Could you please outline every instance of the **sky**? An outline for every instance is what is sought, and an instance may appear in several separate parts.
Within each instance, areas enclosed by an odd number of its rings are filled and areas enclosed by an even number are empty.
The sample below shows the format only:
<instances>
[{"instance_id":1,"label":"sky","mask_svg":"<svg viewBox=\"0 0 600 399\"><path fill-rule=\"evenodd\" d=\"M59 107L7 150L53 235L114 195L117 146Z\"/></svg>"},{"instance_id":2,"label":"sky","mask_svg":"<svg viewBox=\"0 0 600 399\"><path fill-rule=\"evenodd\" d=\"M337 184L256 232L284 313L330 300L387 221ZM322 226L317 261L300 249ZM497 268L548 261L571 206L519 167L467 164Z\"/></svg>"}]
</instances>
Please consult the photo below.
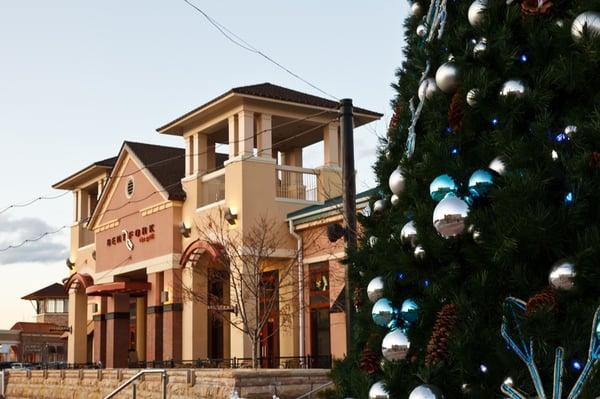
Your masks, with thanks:
<instances>
[{"instance_id":1,"label":"sky","mask_svg":"<svg viewBox=\"0 0 600 399\"><path fill-rule=\"evenodd\" d=\"M234 87L269 82L316 95L320 93L263 59L232 44L183 0L105 0L98 2L74 0L3 2L0 14L0 176L0 249L72 224L72 195L68 194L58 199L38 201L28 207L3 209L38 197L61 195L51 185L95 161L116 155L123 141L128 140L183 147L182 138L156 134L156 128ZM190 0L230 30L313 84L339 98L352 98L355 105L383 113L382 120L354 132L358 190L362 191L376 184L371 168L376 156L377 136L384 136L391 114L389 103L395 93L390 85L402 60L403 21L408 12L408 3L403 0L302 0L208 1ZM34 308L20 297L63 279L69 273L64 261L68 255L69 229L0 254L0 329L9 329L16 321L34 321ZM316 166L315 153L307 150L305 166Z\"/></svg>"}]
</instances>

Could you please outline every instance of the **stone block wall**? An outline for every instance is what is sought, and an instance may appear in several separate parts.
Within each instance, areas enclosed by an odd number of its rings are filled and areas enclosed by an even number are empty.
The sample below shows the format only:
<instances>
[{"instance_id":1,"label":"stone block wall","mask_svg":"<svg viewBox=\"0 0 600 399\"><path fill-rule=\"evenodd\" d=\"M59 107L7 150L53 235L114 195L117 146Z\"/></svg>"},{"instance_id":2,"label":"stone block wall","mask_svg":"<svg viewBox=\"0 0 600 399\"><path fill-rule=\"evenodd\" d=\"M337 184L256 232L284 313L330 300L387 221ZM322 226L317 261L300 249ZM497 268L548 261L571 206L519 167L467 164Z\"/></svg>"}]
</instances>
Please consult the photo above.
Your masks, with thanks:
<instances>
[{"instance_id":1,"label":"stone block wall","mask_svg":"<svg viewBox=\"0 0 600 399\"><path fill-rule=\"evenodd\" d=\"M250 399L271 399L275 393L282 399L294 399L307 392L330 381L329 370L291 370L279 370L265 369L261 370L197 369L168 370L168 399L196 398L203 399L229 399L233 389L237 390L240 397ZM6 399L101 399L135 374L138 370L115 369L111 370L10 371L7 373ZM144 377L137 387L137 399L160 399L160 375L151 374ZM120 398L132 399L132 390L128 388L117 396Z\"/></svg>"}]
</instances>

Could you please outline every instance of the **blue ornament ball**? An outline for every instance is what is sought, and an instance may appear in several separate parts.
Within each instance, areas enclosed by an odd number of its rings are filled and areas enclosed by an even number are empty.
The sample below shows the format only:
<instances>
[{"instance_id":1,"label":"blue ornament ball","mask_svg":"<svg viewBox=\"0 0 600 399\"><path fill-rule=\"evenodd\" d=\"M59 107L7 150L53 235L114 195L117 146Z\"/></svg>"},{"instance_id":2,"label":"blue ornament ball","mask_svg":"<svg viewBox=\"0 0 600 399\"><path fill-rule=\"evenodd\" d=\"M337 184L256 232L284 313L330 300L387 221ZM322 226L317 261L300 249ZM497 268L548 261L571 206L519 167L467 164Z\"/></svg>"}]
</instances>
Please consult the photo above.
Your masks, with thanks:
<instances>
[{"instance_id":1,"label":"blue ornament ball","mask_svg":"<svg viewBox=\"0 0 600 399\"><path fill-rule=\"evenodd\" d=\"M414 300L409 298L404 301L401 306L400 314L405 323L411 324L415 323L418 319L419 312L420 308Z\"/></svg>"},{"instance_id":2,"label":"blue ornament ball","mask_svg":"<svg viewBox=\"0 0 600 399\"><path fill-rule=\"evenodd\" d=\"M385 298L380 298L374 305L372 309L372 317L375 324L382 327L395 328L397 324L398 310L392 303L389 299Z\"/></svg>"},{"instance_id":3,"label":"blue ornament ball","mask_svg":"<svg viewBox=\"0 0 600 399\"><path fill-rule=\"evenodd\" d=\"M458 191L458 186L452 177L446 174L444 174L437 177L431 182L430 187L430 194L432 199L437 202L441 201L443 199L450 193L456 194Z\"/></svg>"},{"instance_id":4,"label":"blue ornament ball","mask_svg":"<svg viewBox=\"0 0 600 399\"><path fill-rule=\"evenodd\" d=\"M494 185L493 176L488 170L480 169L474 172L471 176L469 180L469 192L473 198L481 197L485 196Z\"/></svg>"}]
</instances>

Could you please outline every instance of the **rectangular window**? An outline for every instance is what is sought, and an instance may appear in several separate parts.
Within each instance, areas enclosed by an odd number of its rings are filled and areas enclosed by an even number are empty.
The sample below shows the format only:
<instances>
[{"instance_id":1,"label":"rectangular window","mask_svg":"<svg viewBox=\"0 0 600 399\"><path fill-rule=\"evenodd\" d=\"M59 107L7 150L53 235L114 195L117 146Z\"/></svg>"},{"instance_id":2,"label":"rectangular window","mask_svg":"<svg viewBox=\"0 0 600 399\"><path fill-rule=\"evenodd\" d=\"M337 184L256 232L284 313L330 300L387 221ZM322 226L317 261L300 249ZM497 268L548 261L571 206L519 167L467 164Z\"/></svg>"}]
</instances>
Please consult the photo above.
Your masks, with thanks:
<instances>
[{"instance_id":1,"label":"rectangular window","mask_svg":"<svg viewBox=\"0 0 600 399\"><path fill-rule=\"evenodd\" d=\"M59 299L60 300L56 300L56 313L64 313L64 301Z\"/></svg>"},{"instance_id":2,"label":"rectangular window","mask_svg":"<svg viewBox=\"0 0 600 399\"><path fill-rule=\"evenodd\" d=\"M47 301L46 299L46 313L55 313L56 309L56 300L52 299L48 299Z\"/></svg>"}]
</instances>

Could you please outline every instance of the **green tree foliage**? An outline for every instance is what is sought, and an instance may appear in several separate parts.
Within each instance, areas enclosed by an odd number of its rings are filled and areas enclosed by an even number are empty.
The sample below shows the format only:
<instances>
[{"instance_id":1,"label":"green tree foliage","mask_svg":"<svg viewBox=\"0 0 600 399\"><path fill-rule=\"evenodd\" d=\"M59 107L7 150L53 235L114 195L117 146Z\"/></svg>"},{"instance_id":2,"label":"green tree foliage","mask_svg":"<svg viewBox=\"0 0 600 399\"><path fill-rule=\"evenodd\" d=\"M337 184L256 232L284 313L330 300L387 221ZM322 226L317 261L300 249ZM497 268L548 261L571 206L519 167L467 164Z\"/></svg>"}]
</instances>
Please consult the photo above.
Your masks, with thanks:
<instances>
[{"instance_id":1,"label":"green tree foliage","mask_svg":"<svg viewBox=\"0 0 600 399\"><path fill-rule=\"evenodd\" d=\"M354 318L354 352L332 372L342 391L340 397L366 398L369 385L383 379L392 398L407 398L412 389L424 382L438 386L447 398L501 398L500 386L507 377L533 398L536 394L525 366L500 337L504 299L510 295L526 300L547 288L549 271L555 262L566 257L576 265L575 290L557 292L556 306L543 307L524 316L523 333L533 338L536 360L549 396L551 389L555 347L565 348L564 386L567 393L581 373L570 365L575 358L586 363L593 314L600 304L600 167L593 153L600 150L600 37L586 39L576 43L571 36L571 23L583 11L600 11L600 0L555 0L546 14L524 14L518 1L490 0L484 24L474 29L466 18L471 1L449 1L444 37L427 43L415 33L423 18L411 15L405 22L406 33L405 62L397 73L397 96L392 102L398 121L390 129L375 167L382 195L389 197L388 177L399 164L403 168L407 183L398 205L359 219L364 229L360 249L350 255L349 265L353 286L362 288L363 303ZM370 376L358 369L360 353L368 342L379 342L389 330L374 325L365 289L371 279L381 275L385 281L385 296L397 306L410 297L420 305L420 318L407 332L411 345L407 360L385 363L381 371ZM467 232L455 238L443 239L431 224L435 203L429 195L429 184L437 175L448 174L461 186L459 196L468 195L467 182L474 170L485 168L499 155L506 163L506 173L494 177L494 187L487 196L473 201L467 222L480 232L480 243ZM479 89L478 106L463 105L462 128L449 132L448 113L453 95L437 91L425 104L417 126L416 151L410 159L405 156L407 133L412 120L408 102L415 96L428 58L432 64L430 75L453 54L462 76L457 95L464 99L471 88ZM425 357L437 313L446 302L457 305L457 323L447 342L447 357L432 367L425 366ZM408 220L414 220L426 257L416 260L411 246L400 242L400 230ZM498 96L504 81L521 78L530 89L523 98ZM591 378L581 398L600 397L600 378ZM487 38L487 50L480 56L473 56L473 39ZM560 142L555 139L569 125L577 126L577 132ZM368 245L371 235L379 239L374 246ZM565 203L565 196L571 191L573 202ZM429 5L419 0L425 11Z\"/></svg>"}]
</instances>

